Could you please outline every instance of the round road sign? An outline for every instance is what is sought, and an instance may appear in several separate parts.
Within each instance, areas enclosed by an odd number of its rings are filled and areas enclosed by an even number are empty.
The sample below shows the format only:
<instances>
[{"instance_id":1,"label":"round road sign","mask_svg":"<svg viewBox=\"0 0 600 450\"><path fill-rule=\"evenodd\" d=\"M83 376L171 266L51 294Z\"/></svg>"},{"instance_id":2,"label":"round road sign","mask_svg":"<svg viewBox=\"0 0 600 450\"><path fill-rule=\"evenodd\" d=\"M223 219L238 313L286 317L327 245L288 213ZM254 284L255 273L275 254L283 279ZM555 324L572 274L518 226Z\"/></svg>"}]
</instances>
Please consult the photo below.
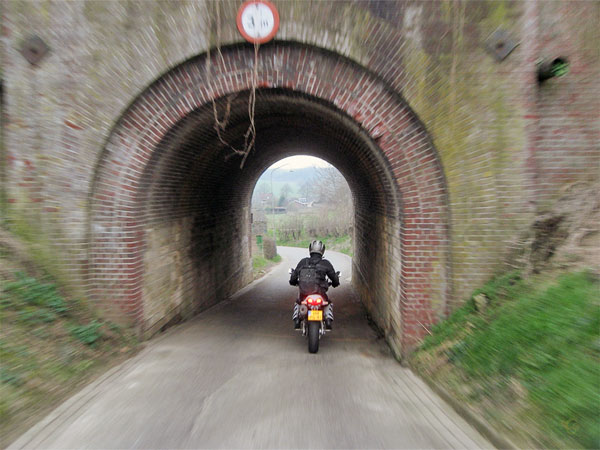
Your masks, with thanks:
<instances>
[{"instance_id":1,"label":"round road sign","mask_svg":"<svg viewBox=\"0 0 600 450\"><path fill-rule=\"evenodd\" d=\"M279 15L275 6L271 3L265 0L250 0L241 5L238 12L237 19L237 27L241 34L248 42L261 44L270 41L275 35L279 26Z\"/></svg>"}]
</instances>

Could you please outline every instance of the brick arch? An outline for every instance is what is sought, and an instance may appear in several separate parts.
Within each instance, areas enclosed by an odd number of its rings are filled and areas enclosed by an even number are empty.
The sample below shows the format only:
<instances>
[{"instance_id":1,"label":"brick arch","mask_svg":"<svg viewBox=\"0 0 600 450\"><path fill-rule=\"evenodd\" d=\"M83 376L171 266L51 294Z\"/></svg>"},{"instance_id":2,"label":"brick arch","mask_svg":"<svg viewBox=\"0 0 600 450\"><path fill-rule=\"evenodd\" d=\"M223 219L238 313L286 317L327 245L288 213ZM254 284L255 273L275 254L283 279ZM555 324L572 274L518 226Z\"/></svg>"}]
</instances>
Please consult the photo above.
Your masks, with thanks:
<instances>
[{"instance_id":1,"label":"brick arch","mask_svg":"<svg viewBox=\"0 0 600 450\"><path fill-rule=\"evenodd\" d=\"M382 324L390 341L397 350L410 348L423 333L424 328L445 312L449 289L449 213L444 174L435 149L424 126L403 99L378 77L341 56L315 48L291 44L279 43L260 48L258 70L259 86L277 100L276 105L284 105L287 97L301 96L307 104L294 120L308 112L308 117L323 115L323 123L335 123L340 131L329 144L315 142L315 148L333 148L335 140L351 134L348 143L366 150L360 162L365 179L377 172L378 181L371 183L385 188L372 188L362 201L364 220L369 221L369 196L376 197L373 204L392 204L397 211L373 212L382 219L365 225L375 227L380 240L378 257L386 262L377 268L386 278L386 288L377 292L379 296L394 299L374 317ZM159 156L177 152L177 136L195 136L203 149L218 146L214 141L210 144L197 134L203 119L208 116L210 101L250 89L254 56L252 49L244 46L224 49L222 60L213 53L210 61L211 77L206 72L206 54L190 60L165 74L142 93L130 106L113 129L98 163L90 197L88 294L105 308L126 315L142 326L148 321L148 312L144 305L145 260L152 207L145 195L152 190L150 173L169 173L169 162L158 163ZM356 255L355 271L360 293L368 297L370 288L367 249ZM200 232L206 227L221 225L205 214L197 214L189 226ZM277 118L266 108L265 113L277 128ZM246 281L245 276L236 276L238 288ZM253 177L266 167L257 163ZM281 106L281 115L289 110ZM170 317L162 317L159 325ZM188 233L179 226L182 234Z\"/></svg>"}]
</instances>

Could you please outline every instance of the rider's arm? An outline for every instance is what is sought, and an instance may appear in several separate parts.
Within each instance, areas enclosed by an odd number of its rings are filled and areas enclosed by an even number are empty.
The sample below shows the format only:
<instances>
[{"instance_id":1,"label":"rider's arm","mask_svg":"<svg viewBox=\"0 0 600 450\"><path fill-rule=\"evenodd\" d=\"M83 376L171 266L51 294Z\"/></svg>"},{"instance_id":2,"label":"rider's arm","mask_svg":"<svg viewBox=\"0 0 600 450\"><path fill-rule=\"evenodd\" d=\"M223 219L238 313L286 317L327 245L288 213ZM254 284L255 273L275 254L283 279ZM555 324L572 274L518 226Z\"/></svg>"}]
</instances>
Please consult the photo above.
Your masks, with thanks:
<instances>
[{"instance_id":1,"label":"rider's arm","mask_svg":"<svg viewBox=\"0 0 600 450\"><path fill-rule=\"evenodd\" d=\"M330 262L328 260L328 264L327 275L330 280L331 280L332 284L331 284L334 288L340 285L339 278L335 270Z\"/></svg>"},{"instance_id":2,"label":"rider's arm","mask_svg":"<svg viewBox=\"0 0 600 450\"><path fill-rule=\"evenodd\" d=\"M302 259L298 264L296 268L292 273L290 277L289 284L293 286L299 285L298 284L298 280L299 272L302 267L304 263L304 259Z\"/></svg>"}]
</instances>

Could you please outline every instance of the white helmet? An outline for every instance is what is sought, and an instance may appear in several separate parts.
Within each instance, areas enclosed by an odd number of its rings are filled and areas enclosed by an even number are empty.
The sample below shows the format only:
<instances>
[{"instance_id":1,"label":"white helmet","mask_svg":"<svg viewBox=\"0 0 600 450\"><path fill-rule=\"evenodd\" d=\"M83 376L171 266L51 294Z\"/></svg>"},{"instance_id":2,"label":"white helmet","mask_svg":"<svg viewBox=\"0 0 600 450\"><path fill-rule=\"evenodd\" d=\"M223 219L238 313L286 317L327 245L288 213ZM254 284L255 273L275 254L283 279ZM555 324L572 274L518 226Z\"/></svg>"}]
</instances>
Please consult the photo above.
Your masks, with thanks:
<instances>
[{"instance_id":1,"label":"white helmet","mask_svg":"<svg viewBox=\"0 0 600 450\"><path fill-rule=\"evenodd\" d=\"M310 243L309 248L309 253L319 253L322 257L325 251L325 244L321 241L319 241L315 240Z\"/></svg>"}]
</instances>

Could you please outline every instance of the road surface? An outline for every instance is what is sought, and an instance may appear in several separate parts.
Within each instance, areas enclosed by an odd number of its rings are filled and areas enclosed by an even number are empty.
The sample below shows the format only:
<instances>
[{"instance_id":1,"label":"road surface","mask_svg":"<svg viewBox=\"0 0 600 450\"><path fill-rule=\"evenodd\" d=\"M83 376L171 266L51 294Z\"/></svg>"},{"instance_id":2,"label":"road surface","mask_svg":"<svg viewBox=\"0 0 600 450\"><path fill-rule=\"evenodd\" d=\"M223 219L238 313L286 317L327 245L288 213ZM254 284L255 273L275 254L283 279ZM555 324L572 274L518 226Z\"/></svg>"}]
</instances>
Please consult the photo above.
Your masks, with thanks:
<instances>
[{"instance_id":1,"label":"road surface","mask_svg":"<svg viewBox=\"0 0 600 450\"><path fill-rule=\"evenodd\" d=\"M351 258L333 251L326 254L336 269L342 271L342 286L329 291L335 306L334 330L322 339L318 354L308 354L306 339L293 330L291 315L296 289L288 285L287 269L308 253L304 249L278 248L284 260L272 272L229 299L155 339L137 356L111 371L70 399L14 443L11 448L117 448L122 449L175 448L479 448L491 446L408 369L401 367L392 357L386 345L367 324L364 310L350 288Z\"/></svg>"}]
</instances>

